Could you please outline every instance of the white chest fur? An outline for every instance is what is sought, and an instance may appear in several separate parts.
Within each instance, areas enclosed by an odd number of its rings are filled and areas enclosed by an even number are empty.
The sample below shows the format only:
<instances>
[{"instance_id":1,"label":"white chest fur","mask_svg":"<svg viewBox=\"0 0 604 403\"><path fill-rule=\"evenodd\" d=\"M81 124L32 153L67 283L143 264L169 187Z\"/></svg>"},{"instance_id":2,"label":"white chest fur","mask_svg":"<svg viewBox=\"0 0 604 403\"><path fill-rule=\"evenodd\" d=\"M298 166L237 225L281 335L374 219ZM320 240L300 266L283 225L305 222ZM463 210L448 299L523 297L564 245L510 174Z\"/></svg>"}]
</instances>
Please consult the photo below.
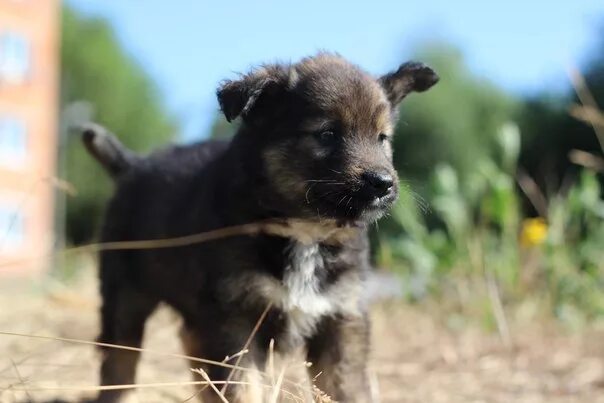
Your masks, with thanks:
<instances>
[{"instance_id":1,"label":"white chest fur","mask_svg":"<svg viewBox=\"0 0 604 403\"><path fill-rule=\"evenodd\" d=\"M319 271L328 270L318 244L304 244L293 241L290 247L288 264L285 268L283 279L279 287L280 292L273 295L272 302L283 310L287 318L288 333L292 343L311 335L322 317L337 313L343 313L351 315L359 314L359 304L358 297L361 285L357 273L346 273L332 285L326 286L320 284Z\"/></svg>"},{"instance_id":2,"label":"white chest fur","mask_svg":"<svg viewBox=\"0 0 604 403\"><path fill-rule=\"evenodd\" d=\"M280 304L285 311L300 310L311 315L319 315L324 314L331 310L331 303L319 290L320 286L317 272L321 270L325 270L325 264L322 256L320 252L318 244L306 245L295 242L293 242L289 251L289 264L284 268L283 287L286 292L283 299Z\"/></svg>"},{"instance_id":3,"label":"white chest fur","mask_svg":"<svg viewBox=\"0 0 604 403\"><path fill-rule=\"evenodd\" d=\"M329 285L321 284L319 279L324 276L321 271L330 270L323 257L318 243L304 243L292 240L287 251L286 265L284 269L283 278L280 280L268 274L261 274L255 273L239 278L237 289L233 296L242 296L253 299L260 298L282 311L286 320L286 328L285 335L287 343L296 344L313 334L319 322L323 317L340 313L347 315L360 315L363 302L361 298L362 280L357 270L350 270L340 275L336 281Z\"/></svg>"}]
</instances>

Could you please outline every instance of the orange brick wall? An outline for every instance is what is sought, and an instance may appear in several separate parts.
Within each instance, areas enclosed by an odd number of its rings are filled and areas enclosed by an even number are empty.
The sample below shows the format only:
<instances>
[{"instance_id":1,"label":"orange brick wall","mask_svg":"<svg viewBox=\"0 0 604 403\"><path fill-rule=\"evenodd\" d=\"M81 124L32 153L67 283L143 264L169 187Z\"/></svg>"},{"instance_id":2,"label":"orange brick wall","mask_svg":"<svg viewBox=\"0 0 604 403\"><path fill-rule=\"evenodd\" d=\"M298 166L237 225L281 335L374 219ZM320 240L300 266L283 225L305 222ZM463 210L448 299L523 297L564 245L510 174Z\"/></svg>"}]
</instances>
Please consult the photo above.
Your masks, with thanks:
<instances>
[{"instance_id":1,"label":"orange brick wall","mask_svg":"<svg viewBox=\"0 0 604 403\"><path fill-rule=\"evenodd\" d=\"M17 34L29 42L29 61L28 74L24 82L5 82L0 68L0 119L7 116L20 120L25 124L27 136L26 153L22 163L16 165L0 160L0 207L7 211L7 206L22 214L22 242L5 242L12 237L8 227L0 222L0 275L11 274L36 274L50 265L49 259L33 259L49 252L53 244L53 187L49 179L54 177L57 145L58 109L59 41L60 5L58 0L0 0L0 62L2 58L2 34L8 32ZM6 262L22 262L6 266Z\"/></svg>"}]
</instances>

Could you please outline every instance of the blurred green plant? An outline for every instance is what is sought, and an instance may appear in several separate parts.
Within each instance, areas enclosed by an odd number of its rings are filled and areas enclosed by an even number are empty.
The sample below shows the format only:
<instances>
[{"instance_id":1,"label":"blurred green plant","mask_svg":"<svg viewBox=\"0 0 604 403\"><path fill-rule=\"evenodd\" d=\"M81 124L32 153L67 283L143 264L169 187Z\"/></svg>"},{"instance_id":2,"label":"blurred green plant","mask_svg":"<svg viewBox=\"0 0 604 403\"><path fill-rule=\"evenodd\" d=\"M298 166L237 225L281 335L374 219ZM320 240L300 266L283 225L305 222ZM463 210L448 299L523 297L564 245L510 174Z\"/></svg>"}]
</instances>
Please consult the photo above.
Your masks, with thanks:
<instances>
[{"instance_id":1,"label":"blurred green plant","mask_svg":"<svg viewBox=\"0 0 604 403\"><path fill-rule=\"evenodd\" d=\"M493 84L475 75L468 67L461 52L451 45L444 43L428 43L418 45L414 57L426 63L435 69L441 78L440 82L429 91L420 95L411 95L402 105L400 112L400 120L394 139L395 163L399 171L407 178L423 184L430 176L435 165L442 163L449 165L454 169L462 181L475 169L481 158L492 153L495 146L494 135L501 125L513 117L517 102ZM417 190L425 194L422 188Z\"/></svg>"},{"instance_id":2,"label":"blurred green plant","mask_svg":"<svg viewBox=\"0 0 604 403\"><path fill-rule=\"evenodd\" d=\"M431 178L430 200L431 212L442 225L429 225L422 209L411 191L404 191L387 226L378 232L377 265L391 268L402 276L406 294L409 299L416 300L428 294L437 296L450 305L482 316L486 324L495 325L496 303L513 304L532 298L547 302L547 307L562 320L573 325L604 314L604 248L604 203L597 173L583 169L579 181L565 194L559 194L550 199L545 218L528 218L521 212L519 190L516 185L517 165L520 149L520 132L515 124L505 123L494 135L497 159L484 157L477 161L475 169L463 179L451 165L442 163L437 166ZM490 281L493 280L502 301L493 301Z\"/></svg>"},{"instance_id":3,"label":"blurred green plant","mask_svg":"<svg viewBox=\"0 0 604 403\"><path fill-rule=\"evenodd\" d=\"M157 89L142 67L123 48L115 36L111 27L105 20L83 16L65 5L62 10L61 75L61 104L63 110L76 103L87 102L91 107L94 120L110 128L129 147L138 151L145 151L172 138L177 129L174 119L167 113ZM66 223L67 238L70 242L79 243L90 240L102 215L103 207L111 191L110 181L99 165L85 152L78 135L66 137L63 153L66 179L76 187L78 195L67 200Z\"/></svg>"}]
</instances>

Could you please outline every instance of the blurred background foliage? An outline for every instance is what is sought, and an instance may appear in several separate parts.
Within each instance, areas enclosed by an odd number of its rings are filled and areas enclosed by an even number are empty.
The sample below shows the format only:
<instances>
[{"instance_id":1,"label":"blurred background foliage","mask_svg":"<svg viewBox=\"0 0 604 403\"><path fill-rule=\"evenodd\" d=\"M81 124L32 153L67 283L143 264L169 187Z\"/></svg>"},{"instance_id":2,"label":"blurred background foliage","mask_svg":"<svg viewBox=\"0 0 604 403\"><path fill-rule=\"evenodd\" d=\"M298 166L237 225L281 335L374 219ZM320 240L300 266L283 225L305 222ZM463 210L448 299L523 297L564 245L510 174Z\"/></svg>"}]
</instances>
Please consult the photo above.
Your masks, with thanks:
<instances>
[{"instance_id":1,"label":"blurred background foliage","mask_svg":"<svg viewBox=\"0 0 604 403\"><path fill-rule=\"evenodd\" d=\"M449 163L463 179L476 168L477 158L488 158L493 149L495 133L501 125L512 118L516 101L485 79L475 76L469 69L461 52L451 45L442 43L425 43L418 46L413 58L423 61L434 68L441 77L441 82L430 91L420 96L410 96L401 108L401 117L395 137L395 162L399 170L408 179L425 183L433 171L433 167L440 163Z\"/></svg>"},{"instance_id":2,"label":"blurred background foliage","mask_svg":"<svg viewBox=\"0 0 604 403\"><path fill-rule=\"evenodd\" d=\"M135 150L145 152L172 139L177 130L176 121L168 113L153 82L144 71L122 47L117 40L110 25L105 20L81 16L68 7L64 7L62 16L61 79L61 104L64 114L75 106L84 104L90 107L75 108L80 116L72 116L68 113L69 122L65 122L64 126L70 126L92 118L114 131L127 146ZM66 160L65 177L78 191L77 197L67 199L67 235L70 242L79 243L91 240L102 213L104 204L111 193L110 181L95 161L93 161L83 148L79 137L65 127L64 151Z\"/></svg>"},{"instance_id":3,"label":"blurred background foliage","mask_svg":"<svg viewBox=\"0 0 604 403\"><path fill-rule=\"evenodd\" d=\"M438 86L423 96L412 96L403 103L395 140L395 163L402 177L402 197L390 216L381 222L373 235L376 266L401 274L405 297L419 301L428 295L447 302L447 306L483 317L486 323L498 327L497 305L533 300L572 326L604 314L604 225L601 172L571 162L568 155L573 149L588 152L590 160L601 161L602 150L592 127L569 114L569 107L580 103L571 85L562 93L542 93L523 98L509 94L490 81L471 72L461 52L449 43L424 43L417 46L414 56L434 67L442 78ZM175 119L166 111L156 88L133 58L126 54L104 21L82 17L66 7L63 11L63 110L77 102L86 102L94 119L112 129L129 147L144 152L171 139L177 128ZM67 235L71 244L92 240L100 214L111 188L102 170L85 154L77 137L66 137L66 177L80 192L67 202ZM596 100L604 101L604 39L589 53L595 56L579 68ZM208 137L229 137L235 128L218 115Z\"/></svg>"}]
</instances>

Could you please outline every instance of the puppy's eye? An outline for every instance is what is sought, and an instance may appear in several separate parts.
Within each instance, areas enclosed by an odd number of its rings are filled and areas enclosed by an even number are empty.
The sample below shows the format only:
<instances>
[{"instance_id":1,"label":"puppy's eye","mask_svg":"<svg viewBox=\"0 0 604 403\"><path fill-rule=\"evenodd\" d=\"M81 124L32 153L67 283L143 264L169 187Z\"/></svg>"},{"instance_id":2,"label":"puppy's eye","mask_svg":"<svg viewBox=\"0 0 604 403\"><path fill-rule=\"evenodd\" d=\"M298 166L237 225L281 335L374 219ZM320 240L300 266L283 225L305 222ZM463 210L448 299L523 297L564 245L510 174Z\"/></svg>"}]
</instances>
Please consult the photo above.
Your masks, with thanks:
<instances>
[{"instance_id":1,"label":"puppy's eye","mask_svg":"<svg viewBox=\"0 0 604 403\"><path fill-rule=\"evenodd\" d=\"M382 133L378 135L378 140L380 143L384 143L390 141L390 137L387 135L383 133Z\"/></svg>"},{"instance_id":2,"label":"puppy's eye","mask_svg":"<svg viewBox=\"0 0 604 403\"><path fill-rule=\"evenodd\" d=\"M335 132L332 130L323 130L321 131L316 133L315 136L318 142L322 145L326 146L330 146L334 144L336 142L337 138Z\"/></svg>"}]
</instances>

